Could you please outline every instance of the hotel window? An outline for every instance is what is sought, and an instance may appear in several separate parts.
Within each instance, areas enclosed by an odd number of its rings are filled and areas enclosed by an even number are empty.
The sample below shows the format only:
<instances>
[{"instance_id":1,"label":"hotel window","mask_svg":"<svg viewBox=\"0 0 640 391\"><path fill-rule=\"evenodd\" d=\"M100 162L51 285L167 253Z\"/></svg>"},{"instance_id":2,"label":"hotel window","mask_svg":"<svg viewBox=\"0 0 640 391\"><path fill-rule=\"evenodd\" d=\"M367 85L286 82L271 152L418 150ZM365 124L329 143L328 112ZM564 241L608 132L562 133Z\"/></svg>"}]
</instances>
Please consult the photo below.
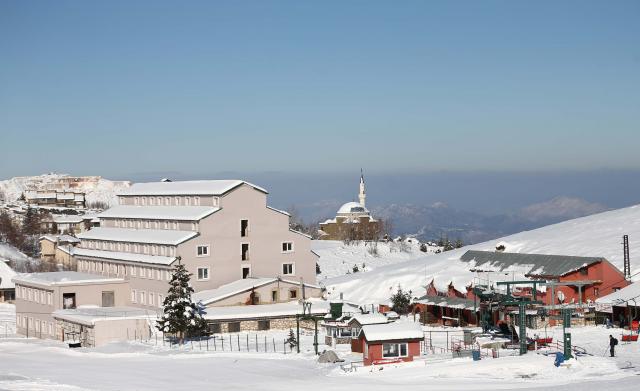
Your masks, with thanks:
<instances>
[{"instance_id":1,"label":"hotel window","mask_svg":"<svg viewBox=\"0 0 640 391\"><path fill-rule=\"evenodd\" d=\"M146 197L141 197L141 205L144 205L142 206L146 205Z\"/></svg>"},{"instance_id":2,"label":"hotel window","mask_svg":"<svg viewBox=\"0 0 640 391\"><path fill-rule=\"evenodd\" d=\"M158 206L162 205L162 197L157 197L157 204Z\"/></svg>"},{"instance_id":3,"label":"hotel window","mask_svg":"<svg viewBox=\"0 0 640 391\"><path fill-rule=\"evenodd\" d=\"M196 224L197 223L193 222L192 221L191 226L192 231L197 231Z\"/></svg>"},{"instance_id":4,"label":"hotel window","mask_svg":"<svg viewBox=\"0 0 640 391\"><path fill-rule=\"evenodd\" d=\"M169 229L169 223L170 222L166 221L164 223L164 229Z\"/></svg>"},{"instance_id":5,"label":"hotel window","mask_svg":"<svg viewBox=\"0 0 640 391\"><path fill-rule=\"evenodd\" d=\"M140 291L142 292L139 292L139 303L143 305L147 304L146 303L146 296L144 291Z\"/></svg>"},{"instance_id":6,"label":"hotel window","mask_svg":"<svg viewBox=\"0 0 640 391\"><path fill-rule=\"evenodd\" d=\"M165 205L168 206L170 205L170 199L169 197L165 197Z\"/></svg>"},{"instance_id":7,"label":"hotel window","mask_svg":"<svg viewBox=\"0 0 640 391\"><path fill-rule=\"evenodd\" d=\"M149 199L149 205L154 205L154 199L155 198L151 197Z\"/></svg>"},{"instance_id":8,"label":"hotel window","mask_svg":"<svg viewBox=\"0 0 640 391\"><path fill-rule=\"evenodd\" d=\"M159 223L158 221L154 221L154 228L157 229L159 228Z\"/></svg>"},{"instance_id":9,"label":"hotel window","mask_svg":"<svg viewBox=\"0 0 640 391\"><path fill-rule=\"evenodd\" d=\"M148 298L148 304L149 306L153 306L154 304L154 295L153 293L149 293Z\"/></svg>"},{"instance_id":10,"label":"hotel window","mask_svg":"<svg viewBox=\"0 0 640 391\"><path fill-rule=\"evenodd\" d=\"M138 229L142 228L142 223L141 221L137 221L136 225Z\"/></svg>"},{"instance_id":11,"label":"hotel window","mask_svg":"<svg viewBox=\"0 0 640 391\"><path fill-rule=\"evenodd\" d=\"M130 228L134 228L134 222L133 220L129 220L129 226Z\"/></svg>"},{"instance_id":12,"label":"hotel window","mask_svg":"<svg viewBox=\"0 0 640 391\"><path fill-rule=\"evenodd\" d=\"M52 292L47 292L47 303L48 305L52 305Z\"/></svg>"},{"instance_id":13,"label":"hotel window","mask_svg":"<svg viewBox=\"0 0 640 391\"><path fill-rule=\"evenodd\" d=\"M156 269L156 279L161 281L162 279L161 273L162 271L160 269Z\"/></svg>"},{"instance_id":14,"label":"hotel window","mask_svg":"<svg viewBox=\"0 0 640 391\"><path fill-rule=\"evenodd\" d=\"M285 253L293 252L293 242L283 242L282 245L282 252Z\"/></svg>"},{"instance_id":15,"label":"hotel window","mask_svg":"<svg viewBox=\"0 0 640 391\"><path fill-rule=\"evenodd\" d=\"M383 358L388 358L407 357L408 348L407 343L383 343Z\"/></svg>"},{"instance_id":16,"label":"hotel window","mask_svg":"<svg viewBox=\"0 0 640 391\"><path fill-rule=\"evenodd\" d=\"M152 268L148 268L147 271L147 275L149 279L153 279L153 270Z\"/></svg>"},{"instance_id":17,"label":"hotel window","mask_svg":"<svg viewBox=\"0 0 640 391\"><path fill-rule=\"evenodd\" d=\"M166 270L165 273L165 277L166 281L170 281L171 279L171 275L170 271Z\"/></svg>"},{"instance_id":18,"label":"hotel window","mask_svg":"<svg viewBox=\"0 0 640 391\"><path fill-rule=\"evenodd\" d=\"M219 198L217 197L213 197L213 206L217 206L216 207L219 205Z\"/></svg>"},{"instance_id":19,"label":"hotel window","mask_svg":"<svg viewBox=\"0 0 640 391\"><path fill-rule=\"evenodd\" d=\"M179 226L178 227L178 222L173 222L173 228L174 230L178 230Z\"/></svg>"},{"instance_id":20,"label":"hotel window","mask_svg":"<svg viewBox=\"0 0 640 391\"><path fill-rule=\"evenodd\" d=\"M162 307L163 305L163 303L164 299L162 294L158 294L158 303L157 301L158 307Z\"/></svg>"},{"instance_id":21,"label":"hotel window","mask_svg":"<svg viewBox=\"0 0 640 391\"><path fill-rule=\"evenodd\" d=\"M211 255L209 251L210 249L209 245L199 245L201 246L197 246L197 256L199 257L203 257Z\"/></svg>"},{"instance_id":22,"label":"hotel window","mask_svg":"<svg viewBox=\"0 0 640 391\"><path fill-rule=\"evenodd\" d=\"M134 200L134 205L139 205L139 197L135 197Z\"/></svg>"},{"instance_id":23,"label":"hotel window","mask_svg":"<svg viewBox=\"0 0 640 391\"><path fill-rule=\"evenodd\" d=\"M131 292L131 299L132 303L137 303L137 291L134 289L132 289Z\"/></svg>"},{"instance_id":24,"label":"hotel window","mask_svg":"<svg viewBox=\"0 0 640 391\"><path fill-rule=\"evenodd\" d=\"M118 242L120 243L117 243L117 249L118 251L122 251L122 243Z\"/></svg>"},{"instance_id":25,"label":"hotel window","mask_svg":"<svg viewBox=\"0 0 640 391\"><path fill-rule=\"evenodd\" d=\"M48 333L49 335L53 335L54 334L53 331L53 325L50 321L48 324Z\"/></svg>"},{"instance_id":26,"label":"hotel window","mask_svg":"<svg viewBox=\"0 0 640 391\"><path fill-rule=\"evenodd\" d=\"M292 263L283 263L282 266L283 275L294 275L295 271L294 264Z\"/></svg>"},{"instance_id":27,"label":"hotel window","mask_svg":"<svg viewBox=\"0 0 640 391\"><path fill-rule=\"evenodd\" d=\"M145 228L148 229L150 228L150 224L149 221L145 221Z\"/></svg>"},{"instance_id":28,"label":"hotel window","mask_svg":"<svg viewBox=\"0 0 640 391\"><path fill-rule=\"evenodd\" d=\"M191 202L191 198L189 197L185 197L185 204L186 206L190 206Z\"/></svg>"},{"instance_id":29,"label":"hotel window","mask_svg":"<svg viewBox=\"0 0 640 391\"><path fill-rule=\"evenodd\" d=\"M134 266L130 266L130 272L131 276L136 276L136 267Z\"/></svg>"},{"instance_id":30,"label":"hotel window","mask_svg":"<svg viewBox=\"0 0 640 391\"><path fill-rule=\"evenodd\" d=\"M244 261L249 260L249 244L247 243L242 243L241 246L241 260Z\"/></svg>"},{"instance_id":31,"label":"hotel window","mask_svg":"<svg viewBox=\"0 0 640 391\"><path fill-rule=\"evenodd\" d=\"M291 289L289 292L289 298L292 299L296 299L298 295L298 291L295 289Z\"/></svg>"},{"instance_id":32,"label":"hotel window","mask_svg":"<svg viewBox=\"0 0 640 391\"><path fill-rule=\"evenodd\" d=\"M178 206L180 205L180 197L175 197L175 205Z\"/></svg>"},{"instance_id":33,"label":"hotel window","mask_svg":"<svg viewBox=\"0 0 640 391\"><path fill-rule=\"evenodd\" d=\"M115 219L114 222L114 226L117 228L119 228L119 220Z\"/></svg>"},{"instance_id":34,"label":"hotel window","mask_svg":"<svg viewBox=\"0 0 640 391\"><path fill-rule=\"evenodd\" d=\"M197 276L198 280L208 280L209 278L209 268L207 267L199 267L197 270Z\"/></svg>"},{"instance_id":35,"label":"hotel window","mask_svg":"<svg viewBox=\"0 0 640 391\"><path fill-rule=\"evenodd\" d=\"M140 266L139 269L139 274L140 278L145 278L145 268L144 268Z\"/></svg>"},{"instance_id":36,"label":"hotel window","mask_svg":"<svg viewBox=\"0 0 640 391\"><path fill-rule=\"evenodd\" d=\"M195 206L199 206L200 204L200 198L198 197L194 197L194 204Z\"/></svg>"},{"instance_id":37,"label":"hotel window","mask_svg":"<svg viewBox=\"0 0 640 391\"><path fill-rule=\"evenodd\" d=\"M246 279L250 277L251 275L251 270L250 266L243 266L242 269L242 279Z\"/></svg>"},{"instance_id":38,"label":"hotel window","mask_svg":"<svg viewBox=\"0 0 640 391\"><path fill-rule=\"evenodd\" d=\"M130 244L128 243L126 244L125 245L125 251L128 252L130 251Z\"/></svg>"},{"instance_id":39,"label":"hotel window","mask_svg":"<svg viewBox=\"0 0 640 391\"><path fill-rule=\"evenodd\" d=\"M244 220L241 220L241 237L245 237L248 236L249 226L249 222L250 221L242 219Z\"/></svg>"}]
</instances>

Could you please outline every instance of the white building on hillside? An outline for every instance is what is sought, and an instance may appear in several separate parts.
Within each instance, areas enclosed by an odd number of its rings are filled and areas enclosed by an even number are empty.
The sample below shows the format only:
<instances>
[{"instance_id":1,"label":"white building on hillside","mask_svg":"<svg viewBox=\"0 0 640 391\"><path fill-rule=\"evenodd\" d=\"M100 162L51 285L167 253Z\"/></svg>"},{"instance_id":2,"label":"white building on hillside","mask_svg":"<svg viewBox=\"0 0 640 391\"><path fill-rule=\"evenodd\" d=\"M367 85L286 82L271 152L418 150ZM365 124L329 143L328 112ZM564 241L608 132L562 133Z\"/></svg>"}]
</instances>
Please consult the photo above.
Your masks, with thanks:
<instances>
[{"instance_id":1,"label":"white building on hillside","mask_svg":"<svg viewBox=\"0 0 640 391\"><path fill-rule=\"evenodd\" d=\"M311 252L311 237L289 229L289 214L267 206L267 190L240 180L209 180L200 181L140 183L134 185L119 195L119 205L99 214L101 226L77 235L81 242L74 252L79 271L126 278L130 283L132 305L146 307L160 306L167 291L171 268L179 259L193 275L192 284L196 292L213 289L240 279L253 277L278 278L315 285L317 255ZM272 297L271 302L287 301L288 297Z\"/></svg>"}]
</instances>

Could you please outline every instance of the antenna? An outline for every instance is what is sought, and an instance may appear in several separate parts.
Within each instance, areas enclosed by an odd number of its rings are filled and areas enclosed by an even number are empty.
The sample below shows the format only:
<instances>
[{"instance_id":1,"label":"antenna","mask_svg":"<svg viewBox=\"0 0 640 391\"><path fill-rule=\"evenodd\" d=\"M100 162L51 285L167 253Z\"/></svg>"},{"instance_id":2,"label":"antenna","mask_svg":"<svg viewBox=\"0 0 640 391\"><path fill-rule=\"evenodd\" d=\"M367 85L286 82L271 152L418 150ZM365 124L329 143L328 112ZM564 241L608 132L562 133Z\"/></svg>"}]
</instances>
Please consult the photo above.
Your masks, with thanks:
<instances>
[{"instance_id":1,"label":"antenna","mask_svg":"<svg viewBox=\"0 0 640 391\"><path fill-rule=\"evenodd\" d=\"M625 279L629 279L631 274L630 263L629 248L628 235L624 235L623 238L623 243L624 265L624 269L623 271Z\"/></svg>"}]
</instances>

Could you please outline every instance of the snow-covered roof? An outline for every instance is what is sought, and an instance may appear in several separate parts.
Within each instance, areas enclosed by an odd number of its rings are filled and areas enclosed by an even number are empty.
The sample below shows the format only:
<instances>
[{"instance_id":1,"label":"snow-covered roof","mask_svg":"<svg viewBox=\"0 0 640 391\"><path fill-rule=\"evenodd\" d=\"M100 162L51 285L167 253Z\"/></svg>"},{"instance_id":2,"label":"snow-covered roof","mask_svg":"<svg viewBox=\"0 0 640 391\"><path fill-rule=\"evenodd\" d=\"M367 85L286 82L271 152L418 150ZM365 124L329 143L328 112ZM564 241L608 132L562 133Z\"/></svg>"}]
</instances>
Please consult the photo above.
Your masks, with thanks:
<instances>
[{"instance_id":1,"label":"snow-covered roof","mask_svg":"<svg viewBox=\"0 0 640 391\"><path fill-rule=\"evenodd\" d=\"M626 307L628 302L630 302L632 306L640 306L640 282L636 282L608 295L596 299L596 303L606 304L610 304L616 306ZM633 302L634 298L637 304Z\"/></svg>"},{"instance_id":2,"label":"snow-covered roof","mask_svg":"<svg viewBox=\"0 0 640 391\"><path fill-rule=\"evenodd\" d=\"M97 216L100 218L115 218L138 219L178 220L189 221L198 221L220 210L220 207L200 206L139 206L121 205L110 208Z\"/></svg>"},{"instance_id":3,"label":"snow-covered roof","mask_svg":"<svg viewBox=\"0 0 640 391\"><path fill-rule=\"evenodd\" d=\"M337 213L340 214L351 214L355 213L368 214L369 212L363 205L357 202L347 202L340 207Z\"/></svg>"},{"instance_id":4,"label":"snow-covered roof","mask_svg":"<svg viewBox=\"0 0 640 391\"><path fill-rule=\"evenodd\" d=\"M419 323L409 322L397 322L381 324L364 325L361 330L361 334L364 334L367 341L382 341L397 340L418 339L422 339L424 335L422 328Z\"/></svg>"},{"instance_id":5,"label":"snow-covered roof","mask_svg":"<svg viewBox=\"0 0 640 391\"><path fill-rule=\"evenodd\" d=\"M272 207L267 205L266 207L269 209L279 213L283 214L287 216L291 216L290 215L288 212L278 209Z\"/></svg>"},{"instance_id":6,"label":"snow-covered roof","mask_svg":"<svg viewBox=\"0 0 640 391\"><path fill-rule=\"evenodd\" d=\"M81 256L93 258L108 259L149 264L170 265L175 261L175 257L141 254L126 252L122 252L98 250L81 248L75 247L72 251L74 256Z\"/></svg>"},{"instance_id":7,"label":"snow-covered roof","mask_svg":"<svg viewBox=\"0 0 640 391\"><path fill-rule=\"evenodd\" d=\"M16 272L4 261L0 259L0 289L11 289L16 287L12 280L16 276Z\"/></svg>"},{"instance_id":8,"label":"snow-covered roof","mask_svg":"<svg viewBox=\"0 0 640 391\"><path fill-rule=\"evenodd\" d=\"M117 228L103 227L97 227L90 230L76 235L81 239L110 241L140 243L159 244L176 245L186 241L198 235L198 232L188 231L167 230L145 229Z\"/></svg>"},{"instance_id":9,"label":"snow-covered roof","mask_svg":"<svg viewBox=\"0 0 640 391\"><path fill-rule=\"evenodd\" d=\"M131 196L136 195L222 195L244 184L246 184L263 193L268 193L265 189L245 181L239 180L197 180L195 181L159 182L139 183L134 184L129 188L122 191L117 195Z\"/></svg>"},{"instance_id":10,"label":"snow-covered roof","mask_svg":"<svg viewBox=\"0 0 640 391\"><path fill-rule=\"evenodd\" d=\"M153 310L122 306L120 307L79 307L75 309L63 309L52 312L55 319L68 321L74 323L92 326L97 322L133 319L148 319L153 321L158 317L158 313Z\"/></svg>"},{"instance_id":11,"label":"snow-covered roof","mask_svg":"<svg viewBox=\"0 0 640 391\"><path fill-rule=\"evenodd\" d=\"M47 240L54 243L79 243L80 241L79 239L73 236L69 235L50 235L46 234L48 235L43 235L38 239L43 240Z\"/></svg>"},{"instance_id":12,"label":"snow-covered roof","mask_svg":"<svg viewBox=\"0 0 640 391\"><path fill-rule=\"evenodd\" d=\"M462 261L475 263L475 268L490 268L502 271L506 270L513 266L525 266L530 268L526 276L562 276L592 264L604 261L603 257L585 257L558 255L536 254L515 253L469 250L460 258Z\"/></svg>"},{"instance_id":13,"label":"snow-covered roof","mask_svg":"<svg viewBox=\"0 0 640 391\"><path fill-rule=\"evenodd\" d=\"M194 294L192 299L196 302L201 301L204 306L236 295L260 287L276 282L277 282L279 278L247 278L234 281L230 283L221 286L215 289L201 291ZM298 285L301 283L294 281L281 279L278 281L292 285ZM319 289L320 287L304 283L305 287L315 288Z\"/></svg>"},{"instance_id":14,"label":"snow-covered roof","mask_svg":"<svg viewBox=\"0 0 640 391\"><path fill-rule=\"evenodd\" d=\"M35 284L48 286L69 285L92 283L111 283L124 282L125 280L121 278L103 277L105 276L71 271L64 271L60 272L30 273L24 273L16 274L12 281L18 283Z\"/></svg>"},{"instance_id":15,"label":"snow-covered roof","mask_svg":"<svg viewBox=\"0 0 640 391\"><path fill-rule=\"evenodd\" d=\"M230 306L212 307L206 309L206 313L203 317L208 320L224 320L247 319L251 319L272 318L294 316L303 313L303 306L297 301L291 301L291 302L271 304ZM310 312L314 315L323 315L329 312L329 307L328 302L318 299L307 300L312 303Z\"/></svg>"},{"instance_id":16,"label":"snow-covered roof","mask_svg":"<svg viewBox=\"0 0 640 391\"><path fill-rule=\"evenodd\" d=\"M384 324L389 322L388 318L382 314L378 313L372 313L370 314L358 314L353 316L348 322L349 323L356 321L361 325L380 324Z\"/></svg>"},{"instance_id":17,"label":"snow-covered roof","mask_svg":"<svg viewBox=\"0 0 640 391\"><path fill-rule=\"evenodd\" d=\"M57 224L67 224L80 223L84 220L82 216L74 215L54 215L53 217L52 215L52 220Z\"/></svg>"},{"instance_id":18,"label":"snow-covered roof","mask_svg":"<svg viewBox=\"0 0 640 391\"><path fill-rule=\"evenodd\" d=\"M415 303L438 306L441 307L459 309L473 310L477 307L474 306L474 301L472 300L462 298L441 296L435 296L424 296L415 301Z\"/></svg>"}]
</instances>

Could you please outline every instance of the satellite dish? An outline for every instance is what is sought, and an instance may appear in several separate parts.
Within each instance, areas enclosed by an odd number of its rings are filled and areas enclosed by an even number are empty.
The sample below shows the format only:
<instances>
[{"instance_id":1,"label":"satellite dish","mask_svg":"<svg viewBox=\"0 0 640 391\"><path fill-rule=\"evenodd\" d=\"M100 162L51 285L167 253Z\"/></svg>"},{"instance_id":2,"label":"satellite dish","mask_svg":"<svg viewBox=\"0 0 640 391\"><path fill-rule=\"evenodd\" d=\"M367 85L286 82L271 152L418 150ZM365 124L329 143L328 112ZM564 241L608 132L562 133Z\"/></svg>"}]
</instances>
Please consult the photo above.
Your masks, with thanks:
<instances>
[{"instance_id":1,"label":"satellite dish","mask_svg":"<svg viewBox=\"0 0 640 391\"><path fill-rule=\"evenodd\" d=\"M564 302L565 298L565 294L561 291L558 291L557 294L558 301L561 303Z\"/></svg>"}]
</instances>

